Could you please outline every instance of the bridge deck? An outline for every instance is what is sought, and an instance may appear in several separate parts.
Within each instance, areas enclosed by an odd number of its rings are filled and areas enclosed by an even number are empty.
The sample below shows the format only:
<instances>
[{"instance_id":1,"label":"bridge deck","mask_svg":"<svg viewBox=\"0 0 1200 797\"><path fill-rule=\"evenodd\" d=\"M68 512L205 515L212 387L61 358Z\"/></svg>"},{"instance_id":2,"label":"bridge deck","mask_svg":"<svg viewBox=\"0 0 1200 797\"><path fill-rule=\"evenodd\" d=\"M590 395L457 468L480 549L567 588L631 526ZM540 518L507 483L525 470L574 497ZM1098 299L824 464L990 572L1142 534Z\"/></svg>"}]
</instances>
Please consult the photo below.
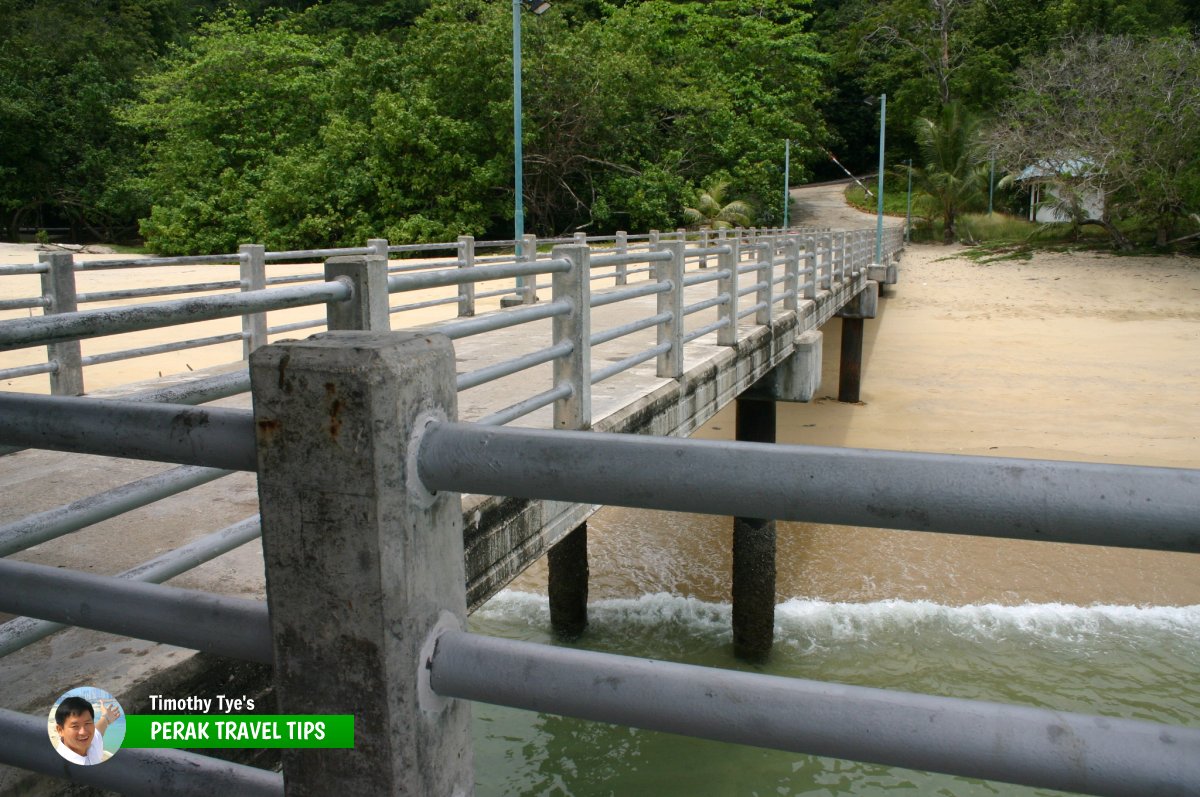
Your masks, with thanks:
<instances>
[{"instance_id":1,"label":"bridge deck","mask_svg":"<svg viewBox=\"0 0 1200 797\"><path fill-rule=\"evenodd\" d=\"M715 331L685 346L685 375L678 380L657 377L654 359L594 386L593 426L596 430L672 435L688 435L791 354L795 335L822 325L868 284L864 273L820 293L816 301L801 300L796 314L776 305L771 327L740 323L737 347L717 346ZM12 558L102 574L115 574L254 514L258 505L253 474L238 473L17 554ZM116 695L195 655L192 651L72 627L6 657L0 705L27 712L40 711L57 697L62 683L97 683ZM599 507L468 495L463 501L469 602L478 607ZM0 517L15 519L91 495L170 468L156 463L30 450L0 458ZM260 599L265 593L261 548L257 540L169 581L173 585ZM455 341L459 372L466 372L550 345L551 323L546 320ZM551 386L551 367L548 363L476 389L459 392L459 417L471 421ZM654 295L592 309L593 333L656 314ZM656 344L654 327L593 348L593 369L635 354ZM549 427L551 411L549 406L515 422L523 426ZM686 304L714 295L714 282L686 290ZM688 328L696 329L716 319L715 309L688 316ZM216 403L228 406L250 406L248 394ZM17 773L0 768L0 786Z\"/></svg>"}]
</instances>

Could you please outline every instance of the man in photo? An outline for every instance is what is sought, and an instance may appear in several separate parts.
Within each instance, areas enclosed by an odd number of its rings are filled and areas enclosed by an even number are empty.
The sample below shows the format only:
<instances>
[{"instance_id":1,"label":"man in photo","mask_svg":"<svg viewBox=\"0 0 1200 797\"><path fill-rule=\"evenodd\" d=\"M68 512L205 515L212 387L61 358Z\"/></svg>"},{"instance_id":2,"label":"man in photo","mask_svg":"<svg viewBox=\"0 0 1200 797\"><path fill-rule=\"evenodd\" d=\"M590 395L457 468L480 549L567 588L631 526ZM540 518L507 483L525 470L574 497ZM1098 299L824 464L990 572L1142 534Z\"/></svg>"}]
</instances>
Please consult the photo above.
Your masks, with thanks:
<instances>
[{"instance_id":1,"label":"man in photo","mask_svg":"<svg viewBox=\"0 0 1200 797\"><path fill-rule=\"evenodd\" d=\"M95 711L91 702L81 697L73 696L62 699L55 713L56 730L60 738L54 747L65 760L82 765L91 765L103 762L103 734L112 722L120 717L120 707L113 701L101 701L100 708L102 715L98 721L95 717Z\"/></svg>"}]
</instances>

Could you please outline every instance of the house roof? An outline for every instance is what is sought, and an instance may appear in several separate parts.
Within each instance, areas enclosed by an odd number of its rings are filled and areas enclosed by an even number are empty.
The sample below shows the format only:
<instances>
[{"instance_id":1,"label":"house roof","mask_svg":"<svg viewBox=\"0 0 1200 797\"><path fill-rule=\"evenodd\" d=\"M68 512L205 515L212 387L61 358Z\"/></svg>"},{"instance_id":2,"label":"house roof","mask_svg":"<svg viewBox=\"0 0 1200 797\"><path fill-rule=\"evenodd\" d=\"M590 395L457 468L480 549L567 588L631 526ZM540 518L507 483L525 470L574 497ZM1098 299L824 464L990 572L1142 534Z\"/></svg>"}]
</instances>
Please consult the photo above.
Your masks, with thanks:
<instances>
[{"instance_id":1,"label":"house roof","mask_svg":"<svg viewBox=\"0 0 1200 797\"><path fill-rule=\"evenodd\" d=\"M1096 170L1096 163L1089 158L1080 156L1061 159L1042 159L1027 167L1018 175L1017 180L1021 181L1063 177L1083 176Z\"/></svg>"}]
</instances>

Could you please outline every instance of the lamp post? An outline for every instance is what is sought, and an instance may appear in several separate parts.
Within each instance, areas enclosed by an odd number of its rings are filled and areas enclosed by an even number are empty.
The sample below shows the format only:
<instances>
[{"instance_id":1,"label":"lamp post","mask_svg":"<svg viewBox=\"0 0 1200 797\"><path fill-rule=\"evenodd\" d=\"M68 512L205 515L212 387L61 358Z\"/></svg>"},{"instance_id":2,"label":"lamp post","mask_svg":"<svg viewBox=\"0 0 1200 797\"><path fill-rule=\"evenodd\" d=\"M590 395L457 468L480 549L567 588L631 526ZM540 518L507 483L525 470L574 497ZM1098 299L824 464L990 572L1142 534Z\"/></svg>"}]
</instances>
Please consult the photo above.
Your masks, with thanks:
<instances>
[{"instance_id":1,"label":"lamp post","mask_svg":"<svg viewBox=\"0 0 1200 797\"><path fill-rule=\"evenodd\" d=\"M875 264L880 264L882 259L883 214L884 204L884 172L885 150L886 112L886 92L880 95L879 159L878 164L877 199L877 214L875 260Z\"/></svg>"},{"instance_id":2,"label":"lamp post","mask_svg":"<svg viewBox=\"0 0 1200 797\"><path fill-rule=\"evenodd\" d=\"M545 0L512 0L512 27L514 122L514 229L515 251L518 260L523 256L522 245L524 233L522 118L522 70L521 47L521 7L526 4L534 14L539 15L547 11L551 4ZM516 284L519 301L524 301L524 277L516 277Z\"/></svg>"},{"instance_id":3,"label":"lamp post","mask_svg":"<svg viewBox=\"0 0 1200 797\"><path fill-rule=\"evenodd\" d=\"M790 182L790 139L785 139L785 165L784 184L783 227L786 231L788 227L788 220L790 200L789 184Z\"/></svg>"}]
</instances>

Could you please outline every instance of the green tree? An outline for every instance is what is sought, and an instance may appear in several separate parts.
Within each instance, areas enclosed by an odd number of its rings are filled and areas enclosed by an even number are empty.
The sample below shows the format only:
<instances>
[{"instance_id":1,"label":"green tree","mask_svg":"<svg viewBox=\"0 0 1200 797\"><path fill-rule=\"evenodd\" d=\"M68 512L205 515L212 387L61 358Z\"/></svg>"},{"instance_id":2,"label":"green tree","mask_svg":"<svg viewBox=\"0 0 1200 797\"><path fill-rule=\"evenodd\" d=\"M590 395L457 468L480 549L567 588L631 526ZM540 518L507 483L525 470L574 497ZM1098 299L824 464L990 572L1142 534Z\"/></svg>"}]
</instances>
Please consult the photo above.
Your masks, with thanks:
<instances>
[{"instance_id":1,"label":"green tree","mask_svg":"<svg viewBox=\"0 0 1200 797\"><path fill-rule=\"evenodd\" d=\"M715 229L730 228L736 226L750 226L753 222L753 207L742 200L726 201L726 193L730 185L728 180L717 179L709 183L706 188L698 192L694 207L684 207L684 220L690 225Z\"/></svg>"},{"instance_id":2,"label":"green tree","mask_svg":"<svg viewBox=\"0 0 1200 797\"><path fill-rule=\"evenodd\" d=\"M952 243L957 237L956 220L962 212L976 206L981 202L987 178L983 161L983 148L978 119L960 104L952 102L944 107L937 119L918 118L915 134L924 167L914 171L914 181L930 197L943 222L944 243Z\"/></svg>"},{"instance_id":3,"label":"green tree","mask_svg":"<svg viewBox=\"0 0 1200 797\"><path fill-rule=\"evenodd\" d=\"M1140 223L1152 231L1159 246L1171 242L1176 225L1200 208L1196 187L1200 182L1200 166L1195 155L1200 149L1200 44L1189 38L1146 39L1091 36L1069 42L1059 50L1028 64L1017 76L1021 92L1006 106L990 135L992 145L1007 168L1017 173L1031 164L1073 176L1070 188L1104 198L1100 217L1083 221L1104 226L1119 249L1131 246L1118 222Z\"/></svg>"}]
</instances>

